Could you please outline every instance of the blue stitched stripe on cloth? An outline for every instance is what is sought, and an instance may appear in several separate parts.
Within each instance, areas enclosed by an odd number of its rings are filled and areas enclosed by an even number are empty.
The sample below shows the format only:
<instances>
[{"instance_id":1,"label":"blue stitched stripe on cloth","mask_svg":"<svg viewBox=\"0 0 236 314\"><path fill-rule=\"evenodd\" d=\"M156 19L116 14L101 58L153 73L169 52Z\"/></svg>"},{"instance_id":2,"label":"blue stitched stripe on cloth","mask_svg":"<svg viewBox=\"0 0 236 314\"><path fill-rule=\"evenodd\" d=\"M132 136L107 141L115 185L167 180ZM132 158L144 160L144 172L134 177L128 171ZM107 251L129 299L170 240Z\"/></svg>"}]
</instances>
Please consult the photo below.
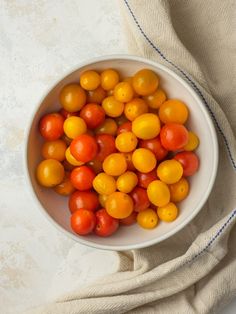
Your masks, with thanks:
<instances>
[{"instance_id":1,"label":"blue stitched stripe on cloth","mask_svg":"<svg viewBox=\"0 0 236 314\"><path fill-rule=\"evenodd\" d=\"M224 141L234 170L236 170L236 163L233 158L227 139L218 122L214 114L201 91L196 84L185 71L184 71L166 57L162 52L150 39L143 30L138 21L127 0L124 0L124 4L125 3L137 26L141 33L154 50L157 51L160 56L168 63L178 70L187 80L192 86L199 95L203 101L207 108L216 125L219 132L222 136ZM203 249L202 249L189 260L186 261L182 266L193 261L198 257L208 250L209 247L214 243L230 224L232 221L236 216L236 209L234 209L231 214L227 220L217 232L209 241Z\"/></svg>"}]
</instances>

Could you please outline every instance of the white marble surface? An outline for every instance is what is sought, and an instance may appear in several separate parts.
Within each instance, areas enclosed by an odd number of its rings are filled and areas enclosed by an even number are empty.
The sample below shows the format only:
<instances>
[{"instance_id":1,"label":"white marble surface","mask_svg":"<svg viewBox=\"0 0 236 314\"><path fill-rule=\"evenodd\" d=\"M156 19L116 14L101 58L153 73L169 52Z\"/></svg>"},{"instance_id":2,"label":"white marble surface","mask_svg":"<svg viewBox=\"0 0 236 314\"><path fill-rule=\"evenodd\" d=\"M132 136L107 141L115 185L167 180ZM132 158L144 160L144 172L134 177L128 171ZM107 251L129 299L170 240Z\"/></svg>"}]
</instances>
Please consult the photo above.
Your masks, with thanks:
<instances>
[{"instance_id":1,"label":"white marble surface","mask_svg":"<svg viewBox=\"0 0 236 314\"><path fill-rule=\"evenodd\" d=\"M121 21L116 0L65 0L57 1L35 0L31 1L23 0L0 0L0 7L0 110L0 167L1 171L0 186L0 314L19 314L24 310L48 301L60 293L76 287L80 287L106 273L115 271L117 264L117 258L115 253L91 249L78 244L67 238L50 225L38 210L28 194L23 175L23 151L24 129L35 106L43 93L64 73L81 61L91 57L107 54L127 52L124 40L122 36ZM236 312L236 301L225 310L223 314L232 314Z\"/></svg>"}]
</instances>

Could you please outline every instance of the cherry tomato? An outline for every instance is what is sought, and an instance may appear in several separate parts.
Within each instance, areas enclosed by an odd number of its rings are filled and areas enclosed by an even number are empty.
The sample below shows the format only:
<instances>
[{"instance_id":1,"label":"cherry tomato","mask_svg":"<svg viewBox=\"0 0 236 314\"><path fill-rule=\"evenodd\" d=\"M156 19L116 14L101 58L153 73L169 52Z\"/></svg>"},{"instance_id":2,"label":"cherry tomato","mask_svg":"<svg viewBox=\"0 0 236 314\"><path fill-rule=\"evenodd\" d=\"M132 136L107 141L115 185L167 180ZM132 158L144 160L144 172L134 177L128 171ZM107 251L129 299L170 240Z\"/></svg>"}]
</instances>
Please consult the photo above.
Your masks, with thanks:
<instances>
[{"instance_id":1,"label":"cherry tomato","mask_svg":"<svg viewBox=\"0 0 236 314\"><path fill-rule=\"evenodd\" d=\"M118 135L125 132L131 132L132 130L132 124L129 120L129 122L126 122L122 124L118 127L117 133Z\"/></svg>"},{"instance_id":2,"label":"cherry tomato","mask_svg":"<svg viewBox=\"0 0 236 314\"><path fill-rule=\"evenodd\" d=\"M146 189L141 188L139 187L135 187L130 194L131 198L132 197L134 204L134 211L138 212L142 211L146 209L150 206L150 201L149 201Z\"/></svg>"},{"instance_id":3,"label":"cherry tomato","mask_svg":"<svg viewBox=\"0 0 236 314\"><path fill-rule=\"evenodd\" d=\"M137 217L137 221L139 225L143 228L147 229L151 229L155 228L158 222L158 217L156 213L153 209L149 208L143 211L138 213Z\"/></svg>"},{"instance_id":4,"label":"cherry tomato","mask_svg":"<svg viewBox=\"0 0 236 314\"><path fill-rule=\"evenodd\" d=\"M156 160L155 156L150 150L143 148L138 148L133 152L132 159L133 164L136 169L141 172L146 173L147 173L153 170L156 166Z\"/></svg>"},{"instance_id":5,"label":"cherry tomato","mask_svg":"<svg viewBox=\"0 0 236 314\"><path fill-rule=\"evenodd\" d=\"M123 102L118 101L114 96L109 96L104 99L102 103L102 106L105 111L106 115L110 117L116 117L120 116L123 112L124 108L124 106Z\"/></svg>"},{"instance_id":6,"label":"cherry tomato","mask_svg":"<svg viewBox=\"0 0 236 314\"><path fill-rule=\"evenodd\" d=\"M66 110L63 108L59 111L59 115L60 114L66 119L72 116L78 116L78 112L70 112Z\"/></svg>"},{"instance_id":7,"label":"cherry tomato","mask_svg":"<svg viewBox=\"0 0 236 314\"><path fill-rule=\"evenodd\" d=\"M98 147L98 152L96 158L97 160L102 161L109 155L115 152L116 152L115 141L114 137L112 135L106 134L100 134L95 137Z\"/></svg>"},{"instance_id":8,"label":"cherry tomato","mask_svg":"<svg viewBox=\"0 0 236 314\"><path fill-rule=\"evenodd\" d=\"M40 133L46 140L51 141L59 139L63 134L64 133L63 130L64 119L61 114L55 113L50 113L52 114L47 114L42 117L39 123L39 129Z\"/></svg>"},{"instance_id":9,"label":"cherry tomato","mask_svg":"<svg viewBox=\"0 0 236 314\"><path fill-rule=\"evenodd\" d=\"M82 208L73 213L71 217L71 227L75 233L79 234L80 235L85 235L91 233L95 227L96 223L96 217L94 213L93 212L86 209L82 209Z\"/></svg>"},{"instance_id":10,"label":"cherry tomato","mask_svg":"<svg viewBox=\"0 0 236 314\"><path fill-rule=\"evenodd\" d=\"M137 173L138 179L138 185L143 188L147 188L150 183L155 180L157 180L157 176L155 168L154 170L150 171L152 172L144 173L139 172Z\"/></svg>"},{"instance_id":11,"label":"cherry tomato","mask_svg":"<svg viewBox=\"0 0 236 314\"><path fill-rule=\"evenodd\" d=\"M93 182L93 187L96 192L103 195L109 195L115 192L116 188L116 183L115 179L111 176L103 172L101 173L99 173L95 178Z\"/></svg>"},{"instance_id":12,"label":"cherry tomato","mask_svg":"<svg viewBox=\"0 0 236 314\"><path fill-rule=\"evenodd\" d=\"M98 207L99 206L99 202L98 197L96 193L92 191L76 191L70 196L69 201L69 208L71 212L72 213L73 213L79 209L83 208L91 211L95 211Z\"/></svg>"},{"instance_id":13,"label":"cherry tomato","mask_svg":"<svg viewBox=\"0 0 236 314\"><path fill-rule=\"evenodd\" d=\"M155 72L151 71L153 70L146 69L142 69L135 74L132 81L133 87L137 94L144 96L154 93L157 88L159 84L159 79Z\"/></svg>"},{"instance_id":14,"label":"cherry tomato","mask_svg":"<svg viewBox=\"0 0 236 314\"><path fill-rule=\"evenodd\" d=\"M152 113L148 113L138 116L132 123L132 132L139 138L145 140L152 139L156 137L159 134L160 130L160 121L157 115Z\"/></svg>"},{"instance_id":15,"label":"cherry tomato","mask_svg":"<svg viewBox=\"0 0 236 314\"><path fill-rule=\"evenodd\" d=\"M192 152L181 152L177 154L176 154L174 158L176 160L182 164L183 168L183 176L191 176L195 174L199 167L199 160L196 154Z\"/></svg>"},{"instance_id":16,"label":"cherry tomato","mask_svg":"<svg viewBox=\"0 0 236 314\"><path fill-rule=\"evenodd\" d=\"M125 123L129 121L128 120L123 113L122 115L121 115L115 119L115 123L116 122L118 126L120 126Z\"/></svg>"},{"instance_id":17,"label":"cherry tomato","mask_svg":"<svg viewBox=\"0 0 236 314\"><path fill-rule=\"evenodd\" d=\"M147 96L144 96L143 98L146 102L150 108L154 109L158 109L163 103L166 99L166 95L164 91L163 90L158 88L154 93Z\"/></svg>"},{"instance_id":18,"label":"cherry tomato","mask_svg":"<svg viewBox=\"0 0 236 314\"><path fill-rule=\"evenodd\" d=\"M101 85L104 90L108 91L114 89L114 87L118 84L119 80L119 76L118 72L112 69L107 69L101 73Z\"/></svg>"},{"instance_id":19,"label":"cherry tomato","mask_svg":"<svg viewBox=\"0 0 236 314\"><path fill-rule=\"evenodd\" d=\"M159 137L155 137L155 138L147 140L141 140L139 141L139 145L141 148L145 148L151 150L154 154L157 160L160 161L164 159L168 153L168 152L162 145Z\"/></svg>"},{"instance_id":20,"label":"cherry tomato","mask_svg":"<svg viewBox=\"0 0 236 314\"><path fill-rule=\"evenodd\" d=\"M187 144L188 140L188 132L186 128L183 125L174 123L170 123L163 126L160 133L160 137L161 143L164 148L168 150L173 151L180 149Z\"/></svg>"},{"instance_id":21,"label":"cherry tomato","mask_svg":"<svg viewBox=\"0 0 236 314\"><path fill-rule=\"evenodd\" d=\"M53 187L59 184L63 181L65 173L62 164L58 161L54 159L48 159L41 161L37 168L36 173L37 179L40 185L47 187Z\"/></svg>"},{"instance_id":22,"label":"cherry tomato","mask_svg":"<svg viewBox=\"0 0 236 314\"><path fill-rule=\"evenodd\" d=\"M69 146L66 150L65 157L66 155L66 161L67 159L68 163L74 166L80 166L84 164L84 162L82 162L74 158L72 154L71 153L70 148Z\"/></svg>"},{"instance_id":23,"label":"cherry tomato","mask_svg":"<svg viewBox=\"0 0 236 314\"><path fill-rule=\"evenodd\" d=\"M158 165L157 170L157 174L161 181L165 182L163 183L172 184L178 182L181 178L183 174L183 168L180 162L174 159L170 160L167 160L163 161Z\"/></svg>"},{"instance_id":24,"label":"cherry tomato","mask_svg":"<svg viewBox=\"0 0 236 314\"><path fill-rule=\"evenodd\" d=\"M106 91L100 86L94 90L88 91L87 92L87 103L94 103L101 104L103 100L106 96Z\"/></svg>"},{"instance_id":25,"label":"cherry tomato","mask_svg":"<svg viewBox=\"0 0 236 314\"><path fill-rule=\"evenodd\" d=\"M116 148L121 152L123 152L125 153L133 151L136 147L138 143L137 137L131 132L124 132L120 134L116 137L115 144Z\"/></svg>"},{"instance_id":26,"label":"cherry tomato","mask_svg":"<svg viewBox=\"0 0 236 314\"><path fill-rule=\"evenodd\" d=\"M85 122L81 117L73 116L66 119L63 126L65 134L70 138L73 139L77 137L82 134L86 133L87 129L86 123Z\"/></svg>"},{"instance_id":27,"label":"cherry tomato","mask_svg":"<svg viewBox=\"0 0 236 314\"><path fill-rule=\"evenodd\" d=\"M149 199L151 203L157 206L164 206L168 204L170 200L170 192L168 186L163 182L159 180L155 180L151 182L148 187L147 190L148 199Z\"/></svg>"},{"instance_id":28,"label":"cherry tomato","mask_svg":"<svg viewBox=\"0 0 236 314\"><path fill-rule=\"evenodd\" d=\"M176 123L183 124L187 121L188 115L188 109L186 105L183 102L176 99L171 99L166 101L161 105L161 106L159 110L159 116L160 120L164 123Z\"/></svg>"},{"instance_id":29,"label":"cherry tomato","mask_svg":"<svg viewBox=\"0 0 236 314\"><path fill-rule=\"evenodd\" d=\"M132 153L123 153L124 156L126 160L127 166L127 170L132 171L136 171L136 169L133 164L132 159Z\"/></svg>"},{"instance_id":30,"label":"cherry tomato","mask_svg":"<svg viewBox=\"0 0 236 314\"><path fill-rule=\"evenodd\" d=\"M189 192L189 184L186 178L181 178L179 181L173 184L169 185L170 193L170 198L172 202L179 202L185 199L187 196Z\"/></svg>"},{"instance_id":31,"label":"cherry tomato","mask_svg":"<svg viewBox=\"0 0 236 314\"><path fill-rule=\"evenodd\" d=\"M59 194L63 196L67 196L74 192L75 190L75 189L72 184L70 180L70 173L68 172L66 172L63 181L58 185L54 187L54 191Z\"/></svg>"},{"instance_id":32,"label":"cherry tomato","mask_svg":"<svg viewBox=\"0 0 236 314\"><path fill-rule=\"evenodd\" d=\"M117 182L117 189L121 192L126 193L130 193L134 188L137 185L138 181L137 175L134 172L128 171L118 177Z\"/></svg>"},{"instance_id":33,"label":"cherry tomato","mask_svg":"<svg viewBox=\"0 0 236 314\"><path fill-rule=\"evenodd\" d=\"M66 111L71 112L76 112L80 110L86 102L86 94L84 90L77 84L70 84L63 87L60 93L60 102L62 106Z\"/></svg>"},{"instance_id":34,"label":"cherry tomato","mask_svg":"<svg viewBox=\"0 0 236 314\"><path fill-rule=\"evenodd\" d=\"M102 167L102 163L101 161L97 159L94 159L92 160L87 163L90 168L92 168L95 173L96 174L97 174L103 171Z\"/></svg>"},{"instance_id":35,"label":"cherry tomato","mask_svg":"<svg viewBox=\"0 0 236 314\"><path fill-rule=\"evenodd\" d=\"M166 222L171 222L173 221L177 218L179 210L175 204L170 202L166 205L161 207L158 207L157 212L159 219Z\"/></svg>"},{"instance_id":36,"label":"cherry tomato","mask_svg":"<svg viewBox=\"0 0 236 314\"><path fill-rule=\"evenodd\" d=\"M80 77L80 84L83 89L88 90L93 90L97 89L100 84L100 76L97 72L92 70L88 70L88 71L83 72Z\"/></svg>"},{"instance_id":37,"label":"cherry tomato","mask_svg":"<svg viewBox=\"0 0 236 314\"><path fill-rule=\"evenodd\" d=\"M119 219L125 218L129 216L132 213L133 209L133 203L132 198L128 195L124 193L120 192L115 192L111 194L110 194L107 199L106 202L105 207L108 214L113 217Z\"/></svg>"},{"instance_id":38,"label":"cherry tomato","mask_svg":"<svg viewBox=\"0 0 236 314\"><path fill-rule=\"evenodd\" d=\"M119 153L113 153L106 157L103 163L103 169L106 174L113 176L118 176L125 172L127 169L127 165L126 160L123 154Z\"/></svg>"},{"instance_id":39,"label":"cherry tomato","mask_svg":"<svg viewBox=\"0 0 236 314\"><path fill-rule=\"evenodd\" d=\"M105 119L105 112L103 108L99 105L95 103L91 103L87 104L82 108L80 112L80 116L85 122L88 127L88 128L93 129L97 127L103 123Z\"/></svg>"},{"instance_id":40,"label":"cherry tomato","mask_svg":"<svg viewBox=\"0 0 236 314\"><path fill-rule=\"evenodd\" d=\"M199 139L196 134L190 131L188 133L188 140L187 144L183 147L185 151L192 151L196 149L198 147L199 143Z\"/></svg>"},{"instance_id":41,"label":"cherry tomato","mask_svg":"<svg viewBox=\"0 0 236 314\"><path fill-rule=\"evenodd\" d=\"M65 158L65 152L67 148L66 144L64 141L60 140L56 140L54 141L50 141L44 142L43 146L42 147L42 154L43 158L48 159L55 159L59 161L63 161Z\"/></svg>"},{"instance_id":42,"label":"cherry tomato","mask_svg":"<svg viewBox=\"0 0 236 314\"><path fill-rule=\"evenodd\" d=\"M117 101L122 102L127 102L131 101L134 95L134 91L132 85L128 82L121 82L117 84L114 89L114 96Z\"/></svg>"},{"instance_id":43,"label":"cherry tomato","mask_svg":"<svg viewBox=\"0 0 236 314\"><path fill-rule=\"evenodd\" d=\"M95 175L94 171L90 168L86 166L79 166L81 167L76 167L76 168L72 170L70 178L71 180L72 185L77 189L81 191L83 191L91 189L93 185L93 181L95 177Z\"/></svg>"},{"instance_id":44,"label":"cherry tomato","mask_svg":"<svg viewBox=\"0 0 236 314\"><path fill-rule=\"evenodd\" d=\"M143 114L148 112L148 106L144 100L140 98L135 98L133 99L125 105L124 113L128 120L132 121L139 116Z\"/></svg>"},{"instance_id":45,"label":"cherry tomato","mask_svg":"<svg viewBox=\"0 0 236 314\"><path fill-rule=\"evenodd\" d=\"M99 193L98 199L99 197L99 202L102 208L105 208L105 204L108 197L108 195L100 194Z\"/></svg>"},{"instance_id":46,"label":"cherry tomato","mask_svg":"<svg viewBox=\"0 0 236 314\"><path fill-rule=\"evenodd\" d=\"M114 136L115 134L116 136L117 129L117 125L115 121L115 120L108 118L109 119L105 119L105 120L100 126L95 129L95 134L109 134Z\"/></svg>"},{"instance_id":47,"label":"cherry tomato","mask_svg":"<svg viewBox=\"0 0 236 314\"><path fill-rule=\"evenodd\" d=\"M136 223L137 214L134 210L128 217L121 219L120 218L120 223L125 226L129 226L135 223Z\"/></svg>"},{"instance_id":48,"label":"cherry tomato","mask_svg":"<svg viewBox=\"0 0 236 314\"><path fill-rule=\"evenodd\" d=\"M73 156L78 160L83 162L87 162L93 160L97 154L98 148L96 141L93 137L87 134L82 134L73 140L70 146L70 151Z\"/></svg>"},{"instance_id":49,"label":"cherry tomato","mask_svg":"<svg viewBox=\"0 0 236 314\"><path fill-rule=\"evenodd\" d=\"M95 233L99 236L105 237L109 236L114 233L118 229L119 225L119 220L110 216L104 208L102 208L96 212L96 217L97 221L95 229Z\"/></svg>"}]
</instances>

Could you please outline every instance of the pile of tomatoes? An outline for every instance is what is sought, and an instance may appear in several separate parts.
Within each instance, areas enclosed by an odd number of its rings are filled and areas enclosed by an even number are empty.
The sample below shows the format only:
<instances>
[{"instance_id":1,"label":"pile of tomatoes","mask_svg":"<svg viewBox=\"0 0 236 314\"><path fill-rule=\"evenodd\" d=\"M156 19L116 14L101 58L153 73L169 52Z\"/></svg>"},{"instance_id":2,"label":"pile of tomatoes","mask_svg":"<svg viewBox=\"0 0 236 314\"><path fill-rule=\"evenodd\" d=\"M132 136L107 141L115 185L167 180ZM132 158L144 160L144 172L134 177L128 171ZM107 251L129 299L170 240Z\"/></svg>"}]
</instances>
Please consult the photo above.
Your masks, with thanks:
<instances>
[{"instance_id":1,"label":"pile of tomatoes","mask_svg":"<svg viewBox=\"0 0 236 314\"><path fill-rule=\"evenodd\" d=\"M166 94L159 86L159 78L156 73L149 69L142 69L133 76L121 80L119 73L111 68L100 73L90 70L83 72L80 77L80 82L67 85L62 88L59 97L62 108L60 111L44 115L39 122L39 132L45 140L42 147L42 155L44 159L37 167L37 180L42 186L54 189L58 194L69 197L68 207L71 213L71 227L78 235L85 235L94 232L100 236L108 236L114 233L120 225L130 225L136 222L143 228L151 229L157 226L159 220L166 222L174 221L178 217L179 210L176 204L186 198L189 192L189 185L187 177L191 176L198 170L199 162L197 155L193 152L199 144L198 136L184 126L189 116L189 111L186 105L182 101L175 99L167 99Z\"/></svg>"}]
</instances>

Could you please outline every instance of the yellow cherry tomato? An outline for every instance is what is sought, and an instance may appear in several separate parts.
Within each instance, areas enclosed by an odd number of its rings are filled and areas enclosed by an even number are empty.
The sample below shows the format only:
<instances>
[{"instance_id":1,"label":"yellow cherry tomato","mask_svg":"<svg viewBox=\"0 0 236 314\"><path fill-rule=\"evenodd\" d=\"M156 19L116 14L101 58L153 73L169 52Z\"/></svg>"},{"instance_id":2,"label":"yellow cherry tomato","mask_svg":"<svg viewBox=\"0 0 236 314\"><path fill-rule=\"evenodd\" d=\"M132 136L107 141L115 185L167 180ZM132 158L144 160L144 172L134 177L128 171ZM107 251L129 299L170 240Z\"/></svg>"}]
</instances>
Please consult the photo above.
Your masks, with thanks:
<instances>
[{"instance_id":1,"label":"yellow cherry tomato","mask_svg":"<svg viewBox=\"0 0 236 314\"><path fill-rule=\"evenodd\" d=\"M170 200L170 192L168 186L163 182L159 180L153 180L148 186L147 191L148 197L151 203L157 206L164 206L168 204Z\"/></svg>"},{"instance_id":2,"label":"yellow cherry tomato","mask_svg":"<svg viewBox=\"0 0 236 314\"><path fill-rule=\"evenodd\" d=\"M156 166L156 159L154 154L150 150L143 148L138 148L133 152L132 159L133 164L135 168L139 171L143 173L147 173L153 170Z\"/></svg>"},{"instance_id":3,"label":"yellow cherry tomato","mask_svg":"<svg viewBox=\"0 0 236 314\"><path fill-rule=\"evenodd\" d=\"M143 98L146 102L150 108L154 109L158 109L165 101L166 99L166 95L164 91L162 89L158 88L154 93L143 97Z\"/></svg>"},{"instance_id":4,"label":"yellow cherry tomato","mask_svg":"<svg viewBox=\"0 0 236 314\"><path fill-rule=\"evenodd\" d=\"M137 221L139 225L143 228L148 229L152 229L156 227L158 223L158 217L156 213L153 209L148 208L148 209L142 211L138 213L137 217Z\"/></svg>"},{"instance_id":5,"label":"yellow cherry tomato","mask_svg":"<svg viewBox=\"0 0 236 314\"><path fill-rule=\"evenodd\" d=\"M115 120L108 118L104 120L104 122L95 129L95 134L103 134L116 135L117 131L117 127L118 128L116 123Z\"/></svg>"},{"instance_id":6,"label":"yellow cherry tomato","mask_svg":"<svg viewBox=\"0 0 236 314\"><path fill-rule=\"evenodd\" d=\"M81 85L83 89L88 90L95 90L100 84L100 80L101 82L100 75L95 71L89 70L84 72L83 72L80 77L80 85Z\"/></svg>"},{"instance_id":7,"label":"yellow cherry tomato","mask_svg":"<svg viewBox=\"0 0 236 314\"><path fill-rule=\"evenodd\" d=\"M183 124L187 121L188 115L188 109L186 105L181 101L176 99L172 99L165 101L160 107L159 112L159 116L160 120L164 123L176 123Z\"/></svg>"},{"instance_id":8,"label":"yellow cherry tomato","mask_svg":"<svg viewBox=\"0 0 236 314\"><path fill-rule=\"evenodd\" d=\"M157 115L156 115L152 113L146 113L137 117L132 123L132 131L138 138L146 140L149 139L155 138L160 132L160 121Z\"/></svg>"},{"instance_id":9,"label":"yellow cherry tomato","mask_svg":"<svg viewBox=\"0 0 236 314\"><path fill-rule=\"evenodd\" d=\"M131 132L126 132L119 134L116 138L115 143L116 147L120 152L124 152L124 153L133 151L136 147L138 143L137 137Z\"/></svg>"},{"instance_id":10,"label":"yellow cherry tomato","mask_svg":"<svg viewBox=\"0 0 236 314\"><path fill-rule=\"evenodd\" d=\"M60 140L50 141L45 141L42 147L42 156L46 159L55 159L59 161L63 161L65 158L65 152L67 148L66 143L62 140L58 139Z\"/></svg>"},{"instance_id":11,"label":"yellow cherry tomato","mask_svg":"<svg viewBox=\"0 0 236 314\"><path fill-rule=\"evenodd\" d=\"M124 173L127 169L127 164L125 156L121 153L113 153L106 157L103 163L103 169L106 174L113 176L118 176Z\"/></svg>"},{"instance_id":12,"label":"yellow cherry tomato","mask_svg":"<svg viewBox=\"0 0 236 314\"><path fill-rule=\"evenodd\" d=\"M115 192L116 188L116 183L115 179L111 176L103 172L101 173L100 173L94 178L93 183L93 187L96 192L103 195L109 195Z\"/></svg>"},{"instance_id":13,"label":"yellow cherry tomato","mask_svg":"<svg viewBox=\"0 0 236 314\"><path fill-rule=\"evenodd\" d=\"M114 87L118 84L119 80L119 76L118 72L112 69L107 69L101 73L101 85L103 89L108 91L114 89Z\"/></svg>"},{"instance_id":14,"label":"yellow cherry tomato","mask_svg":"<svg viewBox=\"0 0 236 314\"><path fill-rule=\"evenodd\" d=\"M176 160L172 159L173 160L166 160L160 163L157 168L157 174L161 181L162 181L168 184L172 184L178 182L181 178L183 174L183 168L181 164L181 163Z\"/></svg>"},{"instance_id":15,"label":"yellow cherry tomato","mask_svg":"<svg viewBox=\"0 0 236 314\"><path fill-rule=\"evenodd\" d=\"M116 118L115 120L118 126L119 126L128 121L128 120L124 114L122 114L122 115Z\"/></svg>"},{"instance_id":16,"label":"yellow cherry tomato","mask_svg":"<svg viewBox=\"0 0 236 314\"><path fill-rule=\"evenodd\" d=\"M70 84L65 86L64 86L61 91L60 94L59 99L60 97L60 102L62 106L66 111L70 112L74 112L78 111L85 105L86 101L86 94L84 90L82 89L80 85L76 84Z\"/></svg>"},{"instance_id":17,"label":"yellow cherry tomato","mask_svg":"<svg viewBox=\"0 0 236 314\"><path fill-rule=\"evenodd\" d=\"M53 187L61 183L64 177L65 173L64 168L60 162L54 159L46 159L39 164L36 171L37 179L40 185L47 187Z\"/></svg>"},{"instance_id":18,"label":"yellow cherry tomato","mask_svg":"<svg viewBox=\"0 0 236 314\"><path fill-rule=\"evenodd\" d=\"M66 172L63 181L58 185L54 187L54 191L60 195L65 196L67 196L71 194L75 191L75 189L71 182L70 177L70 173L68 172Z\"/></svg>"},{"instance_id":19,"label":"yellow cherry tomato","mask_svg":"<svg viewBox=\"0 0 236 314\"><path fill-rule=\"evenodd\" d=\"M134 90L140 95L145 96L154 93L157 88L159 84L159 79L156 73L149 69L145 69L138 71L134 76L132 82Z\"/></svg>"},{"instance_id":20,"label":"yellow cherry tomato","mask_svg":"<svg viewBox=\"0 0 236 314\"><path fill-rule=\"evenodd\" d=\"M127 217L132 213L133 209L133 203L132 198L128 195L124 193L120 192L115 192L111 194L110 194L107 199L105 205L106 210L109 215L113 217L118 219L122 219Z\"/></svg>"},{"instance_id":21,"label":"yellow cherry tomato","mask_svg":"<svg viewBox=\"0 0 236 314\"><path fill-rule=\"evenodd\" d=\"M196 149L198 147L199 143L199 139L198 137L194 132L190 131L188 133L188 143L183 147L185 151L192 151Z\"/></svg>"},{"instance_id":22,"label":"yellow cherry tomato","mask_svg":"<svg viewBox=\"0 0 236 314\"><path fill-rule=\"evenodd\" d=\"M102 106L105 111L106 115L110 116L111 117L116 117L120 116L123 112L124 108L124 104L116 99L115 98L114 96L109 96L104 99L102 103Z\"/></svg>"},{"instance_id":23,"label":"yellow cherry tomato","mask_svg":"<svg viewBox=\"0 0 236 314\"><path fill-rule=\"evenodd\" d=\"M181 178L179 181L173 184L169 185L170 193L170 200L173 202L179 202L185 199L187 196L189 192L189 184L186 178Z\"/></svg>"},{"instance_id":24,"label":"yellow cherry tomato","mask_svg":"<svg viewBox=\"0 0 236 314\"><path fill-rule=\"evenodd\" d=\"M137 184L138 183L138 179L137 175L134 172L128 171L119 176L118 178L116 184L117 182L117 189L121 192L126 193L130 193L134 188Z\"/></svg>"},{"instance_id":25,"label":"yellow cherry tomato","mask_svg":"<svg viewBox=\"0 0 236 314\"><path fill-rule=\"evenodd\" d=\"M70 164L74 166L80 166L84 164L83 162L79 161L76 159L75 158L71 153L70 151L70 147L69 146L66 150L65 155L66 159L69 163Z\"/></svg>"},{"instance_id":26,"label":"yellow cherry tomato","mask_svg":"<svg viewBox=\"0 0 236 314\"><path fill-rule=\"evenodd\" d=\"M171 222L175 220L177 218L179 210L175 204L170 202L166 205L161 207L158 207L157 212L159 219L165 222Z\"/></svg>"},{"instance_id":27,"label":"yellow cherry tomato","mask_svg":"<svg viewBox=\"0 0 236 314\"><path fill-rule=\"evenodd\" d=\"M99 194L98 199L99 197L99 202L102 208L105 208L105 204L108 197L108 195L103 194Z\"/></svg>"},{"instance_id":28,"label":"yellow cherry tomato","mask_svg":"<svg viewBox=\"0 0 236 314\"><path fill-rule=\"evenodd\" d=\"M132 86L129 82L121 82L117 84L114 89L114 95L115 99L121 102L127 102L131 101L134 95L133 87Z\"/></svg>"},{"instance_id":29,"label":"yellow cherry tomato","mask_svg":"<svg viewBox=\"0 0 236 314\"><path fill-rule=\"evenodd\" d=\"M124 113L128 120L132 121L139 116L143 114L148 112L148 106L144 100L140 98L135 98L129 102L125 105Z\"/></svg>"},{"instance_id":30,"label":"yellow cherry tomato","mask_svg":"<svg viewBox=\"0 0 236 314\"><path fill-rule=\"evenodd\" d=\"M68 118L64 121L63 129L64 128L65 135L73 139L82 134L86 133L87 129L87 127L85 121L81 118L76 116L72 116Z\"/></svg>"}]
</instances>

